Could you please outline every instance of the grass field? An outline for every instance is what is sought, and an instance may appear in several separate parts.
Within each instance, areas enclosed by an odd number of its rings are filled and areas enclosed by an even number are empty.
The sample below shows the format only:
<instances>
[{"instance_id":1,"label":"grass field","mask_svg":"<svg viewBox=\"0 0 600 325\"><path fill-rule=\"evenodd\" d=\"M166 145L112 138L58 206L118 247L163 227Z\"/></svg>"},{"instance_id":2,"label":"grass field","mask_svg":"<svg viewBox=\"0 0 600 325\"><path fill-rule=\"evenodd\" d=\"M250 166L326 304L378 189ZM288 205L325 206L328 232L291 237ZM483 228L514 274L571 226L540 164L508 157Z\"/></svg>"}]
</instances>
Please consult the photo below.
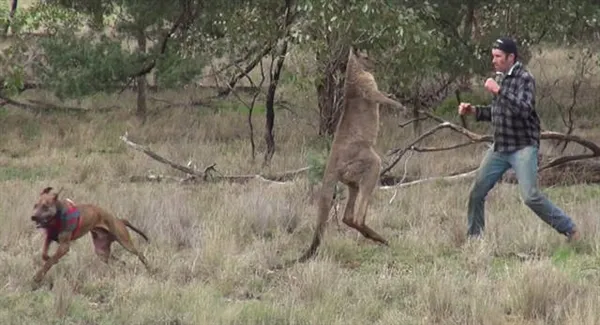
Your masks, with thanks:
<instances>
[{"instance_id":1,"label":"grass field","mask_svg":"<svg viewBox=\"0 0 600 325\"><path fill-rule=\"evenodd\" d=\"M160 108L165 102L151 100L152 115L146 125L139 125L128 111L78 117L57 114L36 116L12 107L0 108L0 252L0 324L438 324L525 325L550 324L591 325L600 323L599 187L594 185L547 188L543 191L572 217L582 230L584 238L577 246L565 245L565 239L543 223L522 203L515 185L499 184L489 195L486 206L487 230L485 241L466 243L466 202L471 180L449 183L435 182L398 190L393 202L394 190L377 190L366 221L392 243L388 249L376 246L348 228L331 222L317 260L281 271L271 271L268 266L299 255L307 247L312 236L316 207L311 203L309 182L305 177L284 185L254 181L244 184L181 185L174 183L130 183L129 176L150 173L183 176L123 144L118 137L127 132L132 140L149 145L155 151L185 165L191 159L199 168L215 163L221 173L234 174L289 170L306 166L310 155L321 152L324 145L316 138L315 102L311 95L299 96L291 84L282 87L282 96L294 103L290 110L278 110L275 131L277 150L271 168L260 169L264 115L258 112L254 118L259 154L256 164L251 163L245 109L224 109L237 105L234 99L201 107ZM78 202L94 202L129 220L150 235L149 244L133 233L134 240L158 272L154 276L147 273L140 262L115 243L113 253L127 265L105 265L95 257L90 236L74 243L68 255L48 273L41 288L32 291L31 280L41 261L42 233L29 221L32 207L42 187L64 187L63 196ZM407 163L408 173L423 177L446 174L477 166L485 148L478 145L451 152L414 154ZM557 51L535 59L531 64L538 77L541 89L556 79L568 83L572 69L560 63L566 54ZM403 119L389 112L383 121L377 150L382 153L409 140L411 131L398 128ZM590 127L595 107L584 105L597 100L597 87L590 84L582 98L580 114L588 114L577 132L597 142L600 132ZM123 94L119 98L99 96L79 104L88 107L118 106L134 109L133 94ZM550 99L539 103L545 124L560 127ZM202 97L200 92L152 94L159 99L174 102ZM460 138L444 132L428 143L434 146ZM42 93L25 93L22 98L48 98ZM567 104L567 95L549 91ZM403 174L404 161L393 172Z\"/></svg>"}]
</instances>

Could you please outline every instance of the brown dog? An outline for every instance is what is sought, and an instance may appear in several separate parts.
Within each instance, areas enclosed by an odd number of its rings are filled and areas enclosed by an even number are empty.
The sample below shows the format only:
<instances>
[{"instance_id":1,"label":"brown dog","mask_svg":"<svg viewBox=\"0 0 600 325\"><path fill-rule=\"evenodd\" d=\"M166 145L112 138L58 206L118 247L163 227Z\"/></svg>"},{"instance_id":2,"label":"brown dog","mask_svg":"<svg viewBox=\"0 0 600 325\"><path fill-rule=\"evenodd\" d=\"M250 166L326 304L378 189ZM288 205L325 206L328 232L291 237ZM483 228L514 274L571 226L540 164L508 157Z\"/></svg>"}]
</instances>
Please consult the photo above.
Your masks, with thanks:
<instances>
[{"instance_id":1,"label":"brown dog","mask_svg":"<svg viewBox=\"0 0 600 325\"><path fill-rule=\"evenodd\" d=\"M148 271L151 271L143 254L136 249L132 242L126 227L130 228L139 234L148 242L147 236L141 231L132 226L127 220L115 218L112 214L97 206L90 204L75 205L71 200L58 200L59 193L51 193L53 187L43 189L37 202L34 206L33 214L30 218L36 223L38 228L44 228L46 232L46 238L43 246L42 259L46 262L33 278L36 283L40 282L49 269L59 261L70 249L70 242L79 239L88 232L91 232L96 254L107 264L111 256L110 248L112 243L116 240L127 250L137 256L145 266ZM56 252L52 257L48 257L48 247L53 240L59 244Z\"/></svg>"}]
</instances>

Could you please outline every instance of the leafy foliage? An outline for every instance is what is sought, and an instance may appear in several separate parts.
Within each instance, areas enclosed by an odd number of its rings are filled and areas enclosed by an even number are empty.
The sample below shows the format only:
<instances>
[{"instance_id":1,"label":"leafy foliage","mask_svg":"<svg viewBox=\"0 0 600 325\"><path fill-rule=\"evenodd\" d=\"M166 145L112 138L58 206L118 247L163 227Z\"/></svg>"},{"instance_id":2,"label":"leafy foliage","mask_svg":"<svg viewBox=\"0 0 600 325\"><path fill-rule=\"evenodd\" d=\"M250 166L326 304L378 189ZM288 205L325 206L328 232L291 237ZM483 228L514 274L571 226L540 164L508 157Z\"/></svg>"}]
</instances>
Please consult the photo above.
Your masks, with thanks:
<instances>
[{"instance_id":1,"label":"leafy foliage","mask_svg":"<svg viewBox=\"0 0 600 325\"><path fill-rule=\"evenodd\" d=\"M308 174L309 185L314 185L321 181L323 177L324 171L326 164L327 159L329 152L323 152L319 153L315 152L312 152L307 155L309 171Z\"/></svg>"},{"instance_id":2,"label":"leafy foliage","mask_svg":"<svg viewBox=\"0 0 600 325\"><path fill-rule=\"evenodd\" d=\"M19 11L11 23L11 28L16 35L25 35L31 33L39 33L47 35L55 35L62 31L69 31L73 32L78 31L84 26L88 24L89 20L87 16L73 9L59 6L40 3L27 10Z\"/></svg>"},{"instance_id":3,"label":"leafy foliage","mask_svg":"<svg viewBox=\"0 0 600 325\"><path fill-rule=\"evenodd\" d=\"M197 51L190 53L186 43L186 38L180 38L178 42L170 46L163 46L166 35L170 32L179 32L170 30L185 14L189 15L193 6L200 3L195 1L180 1L176 4L160 1L123 0L118 2L96 0L86 4L62 0L49 4L35 6L19 17L13 28L17 34L24 34L42 30L53 36L39 40L38 45L44 54L44 60L40 60L35 66L35 71L44 87L53 91L59 98L79 98L99 92L113 92L122 89L129 81L132 76L139 74L153 62L152 67L156 67L156 79L163 88L179 87L192 81L202 70L206 61ZM99 15L113 18L111 32L98 31ZM146 49L139 49L139 44L131 46L132 41L146 38L150 46ZM6 82L20 87L15 78L5 78ZM91 26L95 29L84 30L84 26ZM101 18L102 23L110 21Z\"/></svg>"},{"instance_id":4,"label":"leafy foliage","mask_svg":"<svg viewBox=\"0 0 600 325\"><path fill-rule=\"evenodd\" d=\"M202 56L187 57L180 54L183 49L179 48L170 47L157 63L155 74L156 81L161 87L168 88L176 88L184 86L192 82L197 76L201 74L203 69L207 64L209 60Z\"/></svg>"},{"instance_id":5,"label":"leafy foliage","mask_svg":"<svg viewBox=\"0 0 600 325\"><path fill-rule=\"evenodd\" d=\"M77 98L100 92L113 92L122 89L132 78L152 72L160 88L181 87L194 81L211 59L218 57L240 63L228 70L236 75L265 48L269 50L260 55L274 55L284 39L290 41L291 50L311 53L316 59L315 74L290 78L306 80L318 90L324 85L338 89L342 83L345 53L350 46L365 49L377 62L375 74L383 91L390 92L405 100L446 89L461 76L485 75L489 69L489 45L499 35L511 35L518 39L526 60L528 48L543 41L560 44L597 39L600 19L600 5L592 0L531 2L485 0L457 1L430 0L426 1L308 0L280 1L270 0L214 2L199 0L180 0L172 2L157 0L91 0L85 1L56 0L36 4L26 10L20 9L10 22L12 44L4 49L0 58L2 90L5 95L13 95L23 90L28 82L35 82L64 98ZM283 28L288 4L293 8L293 23L289 30ZM1 23L8 24L6 2L0 5ZM320 91L317 96L337 96L336 91ZM319 100L320 105L336 105L335 101Z\"/></svg>"},{"instance_id":6,"label":"leafy foliage","mask_svg":"<svg viewBox=\"0 0 600 325\"><path fill-rule=\"evenodd\" d=\"M55 38L42 40L40 44L44 50L46 59L53 64L39 64L38 69L42 82L50 89L54 91L59 98L77 98L91 95L100 90L110 92L119 90L126 81L128 77L139 70L144 55L138 53L130 54L121 49L120 42L102 36L99 40L92 40L90 36L80 37L63 35Z\"/></svg>"}]
</instances>

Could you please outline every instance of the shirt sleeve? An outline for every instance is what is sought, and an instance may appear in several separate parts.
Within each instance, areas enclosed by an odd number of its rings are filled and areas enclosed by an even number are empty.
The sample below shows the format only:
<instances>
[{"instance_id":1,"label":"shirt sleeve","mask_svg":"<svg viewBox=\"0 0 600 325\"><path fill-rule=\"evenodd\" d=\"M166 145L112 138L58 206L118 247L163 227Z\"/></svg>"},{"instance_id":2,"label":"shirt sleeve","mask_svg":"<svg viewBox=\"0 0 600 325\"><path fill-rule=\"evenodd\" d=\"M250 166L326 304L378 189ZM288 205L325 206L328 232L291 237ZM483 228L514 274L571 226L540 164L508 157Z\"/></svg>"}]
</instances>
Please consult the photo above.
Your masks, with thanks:
<instances>
[{"instance_id":1,"label":"shirt sleeve","mask_svg":"<svg viewBox=\"0 0 600 325\"><path fill-rule=\"evenodd\" d=\"M476 105L475 108L475 117L477 121L491 121L491 106L489 105Z\"/></svg>"},{"instance_id":2,"label":"shirt sleeve","mask_svg":"<svg viewBox=\"0 0 600 325\"><path fill-rule=\"evenodd\" d=\"M519 82L514 83L514 87L501 87L498 94L509 104L505 106L513 115L520 116L523 118L527 118L531 113L533 109L533 104L535 96L535 80L529 73L525 73L519 80Z\"/></svg>"}]
</instances>

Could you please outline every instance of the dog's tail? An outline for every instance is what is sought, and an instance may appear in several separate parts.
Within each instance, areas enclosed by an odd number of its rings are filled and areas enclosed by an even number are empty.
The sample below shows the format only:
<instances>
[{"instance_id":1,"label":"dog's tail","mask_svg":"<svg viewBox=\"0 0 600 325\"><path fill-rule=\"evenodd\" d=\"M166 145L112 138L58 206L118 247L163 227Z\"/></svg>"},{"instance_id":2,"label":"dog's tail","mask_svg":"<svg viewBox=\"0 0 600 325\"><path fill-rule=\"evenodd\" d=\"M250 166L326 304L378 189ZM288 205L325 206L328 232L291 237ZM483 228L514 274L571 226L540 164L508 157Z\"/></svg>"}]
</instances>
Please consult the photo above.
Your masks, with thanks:
<instances>
[{"instance_id":1,"label":"dog's tail","mask_svg":"<svg viewBox=\"0 0 600 325\"><path fill-rule=\"evenodd\" d=\"M137 233L141 236L147 241L149 241L148 237L140 230L133 226L130 222L125 219L121 219L125 225Z\"/></svg>"}]
</instances>

